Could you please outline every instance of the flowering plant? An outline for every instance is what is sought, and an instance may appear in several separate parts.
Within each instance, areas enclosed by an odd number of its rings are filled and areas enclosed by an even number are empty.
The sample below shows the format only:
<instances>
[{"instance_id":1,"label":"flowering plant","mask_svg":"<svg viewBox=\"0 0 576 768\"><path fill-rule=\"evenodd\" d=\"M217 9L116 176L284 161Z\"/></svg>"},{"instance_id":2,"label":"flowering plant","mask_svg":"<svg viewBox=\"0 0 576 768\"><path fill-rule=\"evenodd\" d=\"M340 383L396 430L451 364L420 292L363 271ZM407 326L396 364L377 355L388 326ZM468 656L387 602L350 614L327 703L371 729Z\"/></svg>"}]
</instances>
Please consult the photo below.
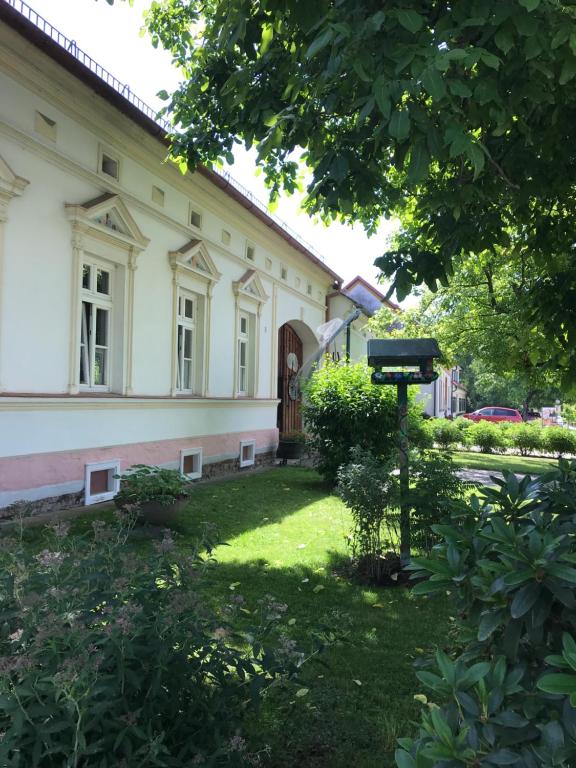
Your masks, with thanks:
<instances>
[{"instance_id":1,"label":"flowering plant","mask_svg":"<svg viewBox=\"0 0 576 768\"><path fill-rule=\"evenodd\" d=\"M117 476L121 481L120 489L114 500L117 507L121 509L127 506L138 505L154 502L166 507L187 496L190 491L192 481L186 476L176 470L139 464L131 467L128 472Z\"/></svg>"},{"instance_id":2,"label":"flowering plant","mask_svg":"<svg viewBox=\"0 0 576 768\"><path fill-rule=\"evenodd\" d=\"M234 629L236 612L242 610L243 598L236 594L219 610L212 609L202 597L202 581L213 543L209 530L195 550L180 548L168 531L147 550L135 550L129 539L133 519L121 512L113 526L96 521L87 535L71 535L66 523L53 526L39 551L14 538L0 540L0 765L12 768L126 768L257 765L259 755L251 755L239 729L246 711L260 699L270 684L296 673L303 659L289 641L283 639L278 650L270 638L273 628L284 620L284 608L269 598L259 624L241 632Z\"/></svg>"}]
</instances>

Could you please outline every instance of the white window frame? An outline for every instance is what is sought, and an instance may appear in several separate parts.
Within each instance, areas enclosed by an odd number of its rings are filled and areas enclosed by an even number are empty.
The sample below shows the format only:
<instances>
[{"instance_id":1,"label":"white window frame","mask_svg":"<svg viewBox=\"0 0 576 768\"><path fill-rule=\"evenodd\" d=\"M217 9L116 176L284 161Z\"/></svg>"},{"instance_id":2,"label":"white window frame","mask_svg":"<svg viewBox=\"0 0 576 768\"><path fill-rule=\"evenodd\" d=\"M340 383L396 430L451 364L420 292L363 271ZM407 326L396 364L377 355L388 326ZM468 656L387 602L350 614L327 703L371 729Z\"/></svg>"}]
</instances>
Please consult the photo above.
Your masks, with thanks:
<instances>
[{"instance_id":1,"label":"white window frame","mask_svg":"<svg viewBox=\"0 0 576 768\"><path fill-rule=\"evenodd\" d=\"M242 468L255 465L256 447L256 440L244 440L240 442L239 464L240 468ZM246 459L244 457L244 448L251 448L250 457Z\"/></svg>"},{"instance_id":2,"label":"white window frame","mask_svg":"<svg viewBox=\"0 0 576 768\"><path fill-rule=\"evenodd\" d=\"M80 298L81 302L79 338L80 358L78 372L78 381L80 390L87 391L110 391L112 378L112 363L114 351L113 347L114 309L114 285L115 271L114 266L88 256L82 260L80 271ZM96 351L96 346L101 346L106 352L105 379L102 384L94 384L94 375ZM106 345L96 345L96 319L98 310L107 311ZM97 275L99 270L107 272L109 276L109 291L106 295L97 291ZM92 305L90 330L85 325L84 303ZM84 356L84 364L88 374L88 382L81 382L80 377L81 364ZM84 266L90 269L89 287L85 288L83 284Z\"/></svg>"},{"instance_id":3,"label":"white window frame","mask_svg":"<svg viewBox=\"0 0 576 768\"><path fill-rule=\"evenodd\" d=\"M194 393L195 389L195 382L197 375L197 325L196 321L197 317L199 301L199 297L192 292L180 288L178 292L176 308L177 315L176 320L177 327L176 338L176 389L178 393ZM183 387L184 362L189 359L191 367L190 387ZM184 341L187 330L192 334L191 353L191 358L184 358L184 354L185 346ZM186 317L181 311L181 307L187 301L192 301L193 305L193 314L192 318Z\"/></svg>"},{"instance_id":4,"label":"white window frame","mask_svg":"<svg viewBox=\"0 0 576 768\"><path fill-rule=\"evenodd\" d=\"M246 396L249 394L250 386L249 376L250 372L250 320L248 312L240 311L238 319L237 358L237 376L236 391L239 396ZM242 357L241 350L244 347L244 365L241 364ZM242 386L242 371L244 376L244 386ZM244 321L246 330L241 330Z\"/></svg>"},{"instance_id":5,"label":"white window frame","mask_svg":"<svg viewBox=\"0 0 576 768\"><path fill-rule=\"evenodd\" d=\"M190 479L192 480L197 479L201 479L203 468L203 448L198 448L184 449L180 451L180 472ZM195 470L189 473L185 473L184 468L184 459L190 456L195 457Z\"/></svg>"},{"instance_id":6,"label":"white window frame","mask_svg":"<svg viewBox=\"0 0 576 768\"><path fill-rule=\"evenodd\" d=\"M85 490L84 502L85 506L112 500L118 492L120 487L120 479L113 476L120 474L120 460L111 460L107 461L85 464L84 492ZM93 495L89 493L91 473L102 470L107 470L112 472L111 480L112 482L112 487L109 491Z\"/></svg>"},{"instance_id":7,"label":"white window frame","mask_svg":"<svg viewBox=\"0 0 576 768\"><path fill-rule=\"evenodd\" d=\"M247 240L245 250L245 256L246 260L254 264L256 260L256 249L255 245L251 242ZM252 255L250 257L250 251Z\"/></svg>"}]
</instances>

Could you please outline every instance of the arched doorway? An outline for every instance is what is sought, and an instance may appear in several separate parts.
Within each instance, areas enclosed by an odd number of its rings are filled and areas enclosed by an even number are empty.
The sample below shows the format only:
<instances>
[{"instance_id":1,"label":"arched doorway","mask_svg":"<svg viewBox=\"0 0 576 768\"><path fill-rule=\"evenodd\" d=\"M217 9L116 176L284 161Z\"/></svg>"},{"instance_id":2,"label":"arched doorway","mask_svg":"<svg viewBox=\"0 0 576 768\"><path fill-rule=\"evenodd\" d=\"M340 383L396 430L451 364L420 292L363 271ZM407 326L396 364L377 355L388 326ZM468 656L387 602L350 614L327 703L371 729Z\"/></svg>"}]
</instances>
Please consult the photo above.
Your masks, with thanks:
<instances>
[{"instance_id":1,"label":"arched doorway","mask_svg":"<svg viewBox=\"0 0 576 768\"><path fill-rule=\"evenodd\" d=\"M299 335L288 322L280 327L278 334L278 396L279 400L277 425L280 433L284 433L302 430L302 419L300 405L300 396L290 386L290 381L300 368L303 361L303 344Z\"/></svg>"}]
</instances>

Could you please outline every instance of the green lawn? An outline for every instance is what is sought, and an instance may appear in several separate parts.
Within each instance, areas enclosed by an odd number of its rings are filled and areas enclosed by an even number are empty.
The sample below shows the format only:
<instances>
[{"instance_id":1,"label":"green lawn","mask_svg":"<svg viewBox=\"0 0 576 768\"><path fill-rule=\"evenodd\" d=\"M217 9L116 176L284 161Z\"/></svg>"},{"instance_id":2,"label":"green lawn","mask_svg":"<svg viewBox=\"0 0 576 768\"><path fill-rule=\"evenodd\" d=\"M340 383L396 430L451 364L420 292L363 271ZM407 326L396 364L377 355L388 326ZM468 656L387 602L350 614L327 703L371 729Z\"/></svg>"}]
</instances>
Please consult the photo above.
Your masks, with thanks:
<instances>
[{"instance_id":1,"label":"green lawn","mask_svg":"<svg viewBox=\"0 0 576 768\"><path fill-rule=\"evenodd\" d=\"M326 489L316 472L288 466L215 484L200 485L194 490L190 508L178 529L185 537L196 534L201 521L215 522L226 545L218 547L215 554L219 562L210 576L210 599L224 599L233 590L252 604L267 593L288 604L287 615L302 638L326 618L350 633L348 641L330 649L324 657L329 666L310 665L304 674L309 693L301 698L278 693L267 702L250 726L252 737L260 746L271 745L273 768L349 768L392 767L396 737L412 732L411 720L418 718L418 708L412 696L422 690L413 672L413 659L445 641L449 620L446 601L412 597L407 589L378 590L351 583L338 575L338 564L347 556L346 536L350 529L350 520L344 504Z\"/></svg>"},{"instance_id":2,"label":"green lawn","mask_svg":"<svg viewBox=\"0 0 576 768\"><path fill-rule=\"evenodd\" d=\"M517 473L532 474L542 474L557 465L557 461L553 459L528 457L461 451L455 451L450 453L454 463L461 467L499 472L506 470Z\"/></svg>"}]
</instances>

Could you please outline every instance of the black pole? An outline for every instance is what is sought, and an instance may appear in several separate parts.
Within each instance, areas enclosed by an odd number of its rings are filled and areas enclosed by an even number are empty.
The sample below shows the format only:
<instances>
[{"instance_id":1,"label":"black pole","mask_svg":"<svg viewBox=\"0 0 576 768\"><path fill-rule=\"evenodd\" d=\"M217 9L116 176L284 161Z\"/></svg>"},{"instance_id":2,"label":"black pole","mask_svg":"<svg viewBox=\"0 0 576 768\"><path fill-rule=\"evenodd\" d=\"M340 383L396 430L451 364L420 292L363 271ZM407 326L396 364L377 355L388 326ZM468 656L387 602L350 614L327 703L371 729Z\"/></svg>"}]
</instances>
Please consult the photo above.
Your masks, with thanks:
<instances>
[{"instance_id":1,"label":"black pole","mask_svg":"<svg viewBox=\"0 0 576 768\"><path fill-rule=\"evenodd\" d=\"M350 325L349 323L346 327L346 364L349 364L350 360L351 335Z\"/></svg>"},{"instance_id":2,"label":"black pole","mask_svg":"<svg viewBox=\"0 0 576 768\"><path fill-rule=\"evenodd\" d=\"M409 483L408 438L408 385L400 382L397 386L398 420L399 442L400 497L400 554L402 566L407 565L410 561L410 511L408 503Z\"/></svg>"}]
</instances>

